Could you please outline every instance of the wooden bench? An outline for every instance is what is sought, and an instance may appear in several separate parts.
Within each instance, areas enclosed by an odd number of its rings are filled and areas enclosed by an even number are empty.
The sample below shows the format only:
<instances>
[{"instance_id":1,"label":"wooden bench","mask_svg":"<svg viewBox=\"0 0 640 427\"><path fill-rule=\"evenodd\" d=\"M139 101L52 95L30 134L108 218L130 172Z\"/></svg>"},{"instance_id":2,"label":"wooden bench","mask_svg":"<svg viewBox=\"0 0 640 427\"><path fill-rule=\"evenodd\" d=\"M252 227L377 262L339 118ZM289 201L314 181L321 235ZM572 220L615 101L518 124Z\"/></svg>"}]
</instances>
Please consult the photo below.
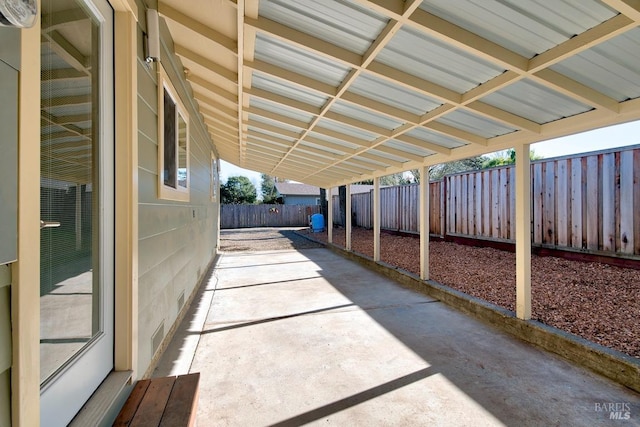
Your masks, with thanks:
<instances>
[{"instance_id":1,"label":"wooden bench","mask_svg":"<svg viewBox=\"0 0 640 427\"><path fill-rule=\"evenodd\" d=\"M165 426L169 427L195 426L196 412L198 399L199 373L169 377L162 377L138 381L115 421L114 426L150 427Z\"/></svg>"}]
</instances>

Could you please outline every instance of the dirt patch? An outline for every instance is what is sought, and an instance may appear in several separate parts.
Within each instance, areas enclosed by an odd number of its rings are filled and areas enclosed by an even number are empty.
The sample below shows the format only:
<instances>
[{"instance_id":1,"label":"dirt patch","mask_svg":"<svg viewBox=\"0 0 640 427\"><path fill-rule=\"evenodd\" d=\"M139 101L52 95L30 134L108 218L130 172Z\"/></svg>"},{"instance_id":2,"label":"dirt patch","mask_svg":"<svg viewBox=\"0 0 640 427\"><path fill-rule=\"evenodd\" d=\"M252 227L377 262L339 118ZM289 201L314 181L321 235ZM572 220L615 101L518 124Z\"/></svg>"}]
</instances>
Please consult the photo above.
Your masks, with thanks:
<instances>
[{"instance_id":1,"label":"dirt patch","mask_svg":"<svg viewBox=\"0 0 640 427\"><path fill-rule=\"evenodd\" d=\"M640 359L640 271L591 262L580 262L551 257L541 257L532 255L532 318L589 340L636 357ZM491 248L480 248L445 242L430 242L430 275L433 280L512 311L515 311L515 254ZM381 237L381 261L419 275L419 239L394 235L382 232ZM373 230L354 228L352 232L352 251L373 257ZM345 247L345 229L334 229L333 243ZM302 232L326 243L327 233L311 233L307 229Z\"/></svg>"},{"instance_id":2,"label":"dirt patch","mask_svg":"<svg viewBox=\"0 0 640 427\"><path fill-rule=\"evenodd\" d=\"M312 241L296 233L297 228L248 228L244 229L222 230L220 235L221 251L226 252L240 252L255 251L305 249L323 247L323 245Z\"/></svg>"}]
</instances>

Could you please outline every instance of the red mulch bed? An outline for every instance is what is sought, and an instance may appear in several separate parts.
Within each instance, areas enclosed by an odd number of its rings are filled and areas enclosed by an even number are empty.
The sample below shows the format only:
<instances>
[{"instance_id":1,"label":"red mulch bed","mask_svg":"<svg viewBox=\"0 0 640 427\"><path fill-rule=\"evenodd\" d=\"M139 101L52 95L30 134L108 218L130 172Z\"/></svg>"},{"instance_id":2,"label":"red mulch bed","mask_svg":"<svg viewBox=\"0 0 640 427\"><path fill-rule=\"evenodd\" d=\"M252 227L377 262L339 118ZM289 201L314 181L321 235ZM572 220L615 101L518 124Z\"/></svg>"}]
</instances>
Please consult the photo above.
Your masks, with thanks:
<instances>
[{"instance_id":1,"label":"red mulch bed","mask_svg":"<svg viewBox=\"0 0 640 427\"><path fill-rule=\"evenodd\" d=\"M532 255L532 318L541 322L640 359L640 270L622 268L600 263L572 261L554 257L543 257ZM430 278L435 281L515 312L515 254L491 248L472 247L448 242L430 242ZM381 232L381 261L419 275L419 239ZM352 231L352 250L373 258L373 231L354 227ZM333 229L333 243L345 247L345 229ZM312 233L313 237L326 242L327 237L325 233Z\"/></svg>"}]
</instances>

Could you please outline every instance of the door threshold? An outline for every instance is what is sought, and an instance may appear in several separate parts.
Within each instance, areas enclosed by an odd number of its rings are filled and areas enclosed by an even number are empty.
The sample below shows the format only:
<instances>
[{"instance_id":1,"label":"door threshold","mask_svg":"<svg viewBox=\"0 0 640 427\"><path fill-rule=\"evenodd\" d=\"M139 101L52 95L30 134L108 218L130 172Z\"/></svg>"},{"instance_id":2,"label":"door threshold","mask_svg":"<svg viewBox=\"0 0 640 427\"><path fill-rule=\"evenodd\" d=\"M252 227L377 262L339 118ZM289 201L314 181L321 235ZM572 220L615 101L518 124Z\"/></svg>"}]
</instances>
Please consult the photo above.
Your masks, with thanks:
<instances>
[{"instance_id":1,"label":"door threshold","mask_svg":"<svg viewBox=\"0 0 640 427\"><path fill-rule=\"evenodd\" d=\"M132 371L113 371L108 375L70 423L69 426L111 426L121 407L123 405L131 391L133 385L130 381L132 377Z\"/></svg>"}]
</instances>

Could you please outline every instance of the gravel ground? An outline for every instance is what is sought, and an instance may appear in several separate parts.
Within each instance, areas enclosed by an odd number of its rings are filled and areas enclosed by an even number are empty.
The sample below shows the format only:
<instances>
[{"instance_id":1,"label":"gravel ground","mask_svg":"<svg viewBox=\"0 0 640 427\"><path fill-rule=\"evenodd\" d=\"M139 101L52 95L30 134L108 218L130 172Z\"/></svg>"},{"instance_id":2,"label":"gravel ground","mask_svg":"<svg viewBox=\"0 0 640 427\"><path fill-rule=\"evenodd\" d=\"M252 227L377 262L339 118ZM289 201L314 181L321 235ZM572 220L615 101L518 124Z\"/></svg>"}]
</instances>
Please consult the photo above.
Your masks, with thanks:
<instances>
[{"instance_id":1,"label":"gravel ground","mask_svg":"<svg viewBox=\"0 0 640 427\"><path fill-rule=\"evenodd\" d=\"M554 257L541 257L532 255L532 318L640 359L640 270L627 269L599 263L576 262ZM433 280L510 310L515 311L515 254L491 248L478 248L446 242L430 242L430 275ZM382 261L419 275L419 239L381 232L381 257ZM352 251L373 257L373 231L354 227L352 231ZM333 243L345 247L344 229L334 229ZM307 229L300 231L326 243L327 233L312 233Z\"/></svg>"}]
</instances>

